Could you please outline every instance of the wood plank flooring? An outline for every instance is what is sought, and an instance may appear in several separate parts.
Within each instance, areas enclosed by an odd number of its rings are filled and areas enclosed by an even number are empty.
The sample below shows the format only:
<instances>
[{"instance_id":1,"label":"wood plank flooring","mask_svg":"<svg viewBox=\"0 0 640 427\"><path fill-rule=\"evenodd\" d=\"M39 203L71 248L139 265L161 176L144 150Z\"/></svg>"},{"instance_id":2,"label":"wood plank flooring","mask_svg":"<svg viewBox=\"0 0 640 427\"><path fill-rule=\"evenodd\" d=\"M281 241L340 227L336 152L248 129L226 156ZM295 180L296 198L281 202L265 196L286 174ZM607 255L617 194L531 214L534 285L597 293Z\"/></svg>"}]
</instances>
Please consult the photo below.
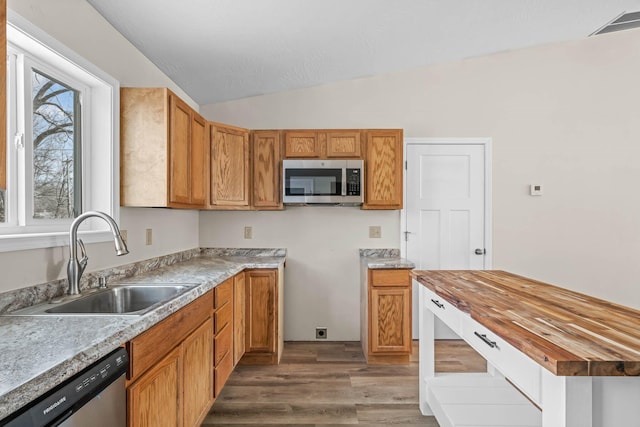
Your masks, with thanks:
<instances>
[{"instance_id":1,"label":"wood plank flooring","mask_svg":"<svg viewBox=\"0 0 640 427\"><path fill-rule=\"evenodd\" d=\"M276 366L237 366L203 423L202 427L217 426L330 426L350 424L373 426L392 425L434 427L438 425L434 418L421 416L418 406L418 347L415 341L410 365L400 366L366 366L359 342L286 342L281 363ZM436 372L486 372L486 362L462 341L436 341Z\"/></svg>"}]
</instances>

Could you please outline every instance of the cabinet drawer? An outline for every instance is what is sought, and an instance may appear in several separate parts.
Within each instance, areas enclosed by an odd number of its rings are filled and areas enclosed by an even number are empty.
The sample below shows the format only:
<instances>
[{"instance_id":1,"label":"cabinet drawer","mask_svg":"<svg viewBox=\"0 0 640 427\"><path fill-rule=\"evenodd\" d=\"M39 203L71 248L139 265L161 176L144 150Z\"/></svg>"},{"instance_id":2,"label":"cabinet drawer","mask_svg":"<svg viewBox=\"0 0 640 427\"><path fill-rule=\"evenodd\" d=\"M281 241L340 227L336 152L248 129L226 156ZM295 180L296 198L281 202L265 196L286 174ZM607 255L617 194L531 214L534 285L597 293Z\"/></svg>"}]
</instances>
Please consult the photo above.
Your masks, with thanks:
<instances>
[{"instance_id":1,"label":"cabinet drawer","mask_svg":"<svg viewBox=\"0 0 640 427\"><path fill-rule=\"evenodd\" d=\"M223 387L230 375L233 369L233 358L231 353L228 353L220 362L215 368L214 379L214 397L217 397L220 393Z\"/></svg>"},{"instance_id":2,"label":"cabinet drawer","mask_svg":"<svg viewBox=\"0 0 640 427\"><path fill-rule=\"evenodd\" d=\"M231 303L227 303L217 310L214 315L214 334L219 334L226 325L230 323L233 315L233 306Z\"/></svg>"},{"instance_id":3,"label":"cabinet drawer","mask_svg":"<svg viewBox=\"0 0 640 427\"><path fill-rule=\"evenodd\" d=\"M130 358L130 366L129 379L134 379L159 361L171 350L182 342L190 332L194 330L204 322L211 313L211 307L213 303L213 292L210 291L179 310L148 330L131 340L128 344L128 350Z\"/></svg>"},{"instance_id":4,"label":"cabinet drawer","mask_svg":"<svg viewBox=\"0 0 640 427\"><path fill-rule=\"evenodd\" d=\"M217 367L222 359L228 354L231 353L232 345L233 332L231 324L227 324L214 338L214 350L215 354L214 361L214 365Z\"/></svg>"},{"instance_id":5,"label":"cabinet drawer","mask_svg":"<svg viewBox=\"0 0 640 427\"><path fill-rule=\"evenodd\" d=\"M541 406L541 367L527 356L469 316L463 316L462 323L462 337L492 365L507 378L536 404Z\"/></svg>"},{"instance_id":6,"label":"cabinet drawer","mask_svg":"<svg viewBox=\"0 0 640 427\"><path fill-rule=\"evenodd\" d=\"M227 303L229 303L232 301L233 287L233 277L220 284L214 289L215 293L215 297L214 308L218 309Z\"/></svg>"},{"instance_id":7,"label":"cabinet drawer","mask_svg":"<svg viewBox=\"0 0 640 427\"><path fill-rule=\"evenodd\" d=\"M462 317L467 316L443 298L439 296L428 288L422 287L424 294L424 301L425 307L432 312L451 329L457 334L461 336L461 325Z\"/></svg>"},{"instance_id":8,"label":"cabinet drawer","mask_svg":"<svg viewBox=\"0 0 640 427\"><path fill-rule=\"evenodd\" d=\"M410 281L409 270L403 269L370 269L369 272L372 286L410 286L411 282Z\"/></svg>"}]
</instances>

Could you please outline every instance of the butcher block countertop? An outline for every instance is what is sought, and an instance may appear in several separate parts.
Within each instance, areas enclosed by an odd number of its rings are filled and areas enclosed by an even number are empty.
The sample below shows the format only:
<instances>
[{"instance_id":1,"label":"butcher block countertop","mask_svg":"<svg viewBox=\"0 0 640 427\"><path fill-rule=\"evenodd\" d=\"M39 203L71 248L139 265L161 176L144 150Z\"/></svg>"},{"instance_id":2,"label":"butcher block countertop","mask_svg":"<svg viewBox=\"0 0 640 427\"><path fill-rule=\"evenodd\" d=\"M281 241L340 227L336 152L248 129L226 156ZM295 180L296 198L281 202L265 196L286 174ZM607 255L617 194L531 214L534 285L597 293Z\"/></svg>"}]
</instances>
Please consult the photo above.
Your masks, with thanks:
<instances>
[{"instance_id":1,"label":"butcher block countertop","mask_svg":"<svg viewBox=\"0 0 640 427\"><path fill-rule=\"evenodd\" d=\"M452 304L495 333L555 375L562 376L640 376L640 311L503 271L456 271L450 270L428 271L415 270L410 273L414 279Z\"/></svg>"}]
</instances>

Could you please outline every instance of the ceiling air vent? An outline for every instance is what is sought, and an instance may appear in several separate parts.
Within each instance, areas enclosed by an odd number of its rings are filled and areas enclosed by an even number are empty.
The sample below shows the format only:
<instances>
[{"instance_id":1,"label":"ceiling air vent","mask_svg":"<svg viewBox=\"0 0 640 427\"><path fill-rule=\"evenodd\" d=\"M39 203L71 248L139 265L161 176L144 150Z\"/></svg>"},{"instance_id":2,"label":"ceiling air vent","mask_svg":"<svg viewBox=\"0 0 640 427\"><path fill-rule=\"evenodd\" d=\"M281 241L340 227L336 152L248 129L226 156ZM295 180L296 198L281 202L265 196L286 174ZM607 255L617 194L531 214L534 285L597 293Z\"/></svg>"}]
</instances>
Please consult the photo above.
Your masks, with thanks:
<instances>
[{"instance_id":1,"label":"ceiling air vent","mask_svg":"<svg viewBox=\"0 0 640 427\"><path fill-rule=\"evenodd\" d=\"M612 21L599 29L590 35L595 35L636 28L640 27L640 12L631 12L629 13L624 13L617 17Z\"/></svg>"}]
</instances>

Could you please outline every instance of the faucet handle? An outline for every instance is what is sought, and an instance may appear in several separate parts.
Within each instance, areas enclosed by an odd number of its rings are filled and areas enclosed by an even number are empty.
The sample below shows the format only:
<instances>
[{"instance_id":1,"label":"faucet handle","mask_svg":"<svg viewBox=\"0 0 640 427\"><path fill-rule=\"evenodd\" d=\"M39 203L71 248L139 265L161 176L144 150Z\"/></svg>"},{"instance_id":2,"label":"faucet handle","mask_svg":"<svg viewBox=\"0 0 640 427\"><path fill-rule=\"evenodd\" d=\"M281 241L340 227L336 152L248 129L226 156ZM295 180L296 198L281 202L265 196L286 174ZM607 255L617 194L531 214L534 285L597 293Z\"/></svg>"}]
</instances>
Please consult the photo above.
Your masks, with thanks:
<instances>
[{"instance_id":1,"label":"faucet handle","mask_svg":"<svg viewBox=\"0 0 640 427\"><path fill-rule=\"evenodd\" d=\"M80 268L80 276L82 276L82 272L83 273L88 261L88 257L86 253L86 249L84 244L82 240L78 238L77 242L80 247L82 255L82 258L78 261Z\"/></svg>"}]
</instances>

